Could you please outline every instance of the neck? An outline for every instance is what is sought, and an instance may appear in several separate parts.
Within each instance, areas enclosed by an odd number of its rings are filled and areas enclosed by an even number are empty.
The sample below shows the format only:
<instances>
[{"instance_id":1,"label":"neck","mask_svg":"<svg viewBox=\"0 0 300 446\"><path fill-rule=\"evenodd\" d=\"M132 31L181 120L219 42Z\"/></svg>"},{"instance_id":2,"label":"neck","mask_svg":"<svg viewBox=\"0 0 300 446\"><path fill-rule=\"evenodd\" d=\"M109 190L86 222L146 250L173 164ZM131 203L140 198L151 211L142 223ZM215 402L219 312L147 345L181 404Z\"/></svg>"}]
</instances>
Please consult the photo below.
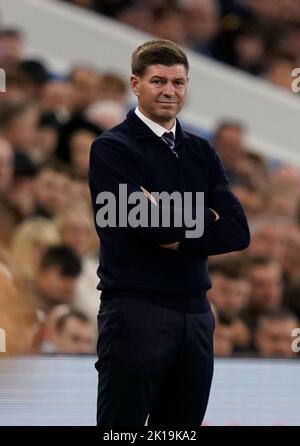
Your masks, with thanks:
<instances>
[{"instance_id":1,"label":"neck","mask_svg":"<svg viewBox=\"0 0 300 446\"><path fill-rule=\"evenodd\" d=\"M165 130L171 130L175 123L175 117L170 123L170 121L167 123L161 123L159 124L165 128L167 129Z\"/></svg>"}]
</instances>

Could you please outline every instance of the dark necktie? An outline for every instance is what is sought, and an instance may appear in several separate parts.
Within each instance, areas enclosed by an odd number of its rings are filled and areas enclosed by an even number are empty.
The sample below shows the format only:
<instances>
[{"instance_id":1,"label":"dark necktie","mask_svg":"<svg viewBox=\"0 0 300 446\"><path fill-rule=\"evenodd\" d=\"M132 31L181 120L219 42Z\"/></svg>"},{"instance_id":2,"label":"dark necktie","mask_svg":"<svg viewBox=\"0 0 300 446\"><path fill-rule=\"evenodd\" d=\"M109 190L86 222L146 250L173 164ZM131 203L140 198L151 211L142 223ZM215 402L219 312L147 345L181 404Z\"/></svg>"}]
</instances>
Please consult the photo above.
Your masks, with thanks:
<instances>
[{"instance_id":1,"label":"dark necktie","mask_svg":"<svg viewBox=\"0 0 300 446\"><path fill-rule=\"evenodd\" d=\"M175 147L175 140L173 132L165 132L162 136L162 138L168 145L172 151L175 155L177 158L178 156L178 155L174 149Z\"/></svg>"}]
</instances>

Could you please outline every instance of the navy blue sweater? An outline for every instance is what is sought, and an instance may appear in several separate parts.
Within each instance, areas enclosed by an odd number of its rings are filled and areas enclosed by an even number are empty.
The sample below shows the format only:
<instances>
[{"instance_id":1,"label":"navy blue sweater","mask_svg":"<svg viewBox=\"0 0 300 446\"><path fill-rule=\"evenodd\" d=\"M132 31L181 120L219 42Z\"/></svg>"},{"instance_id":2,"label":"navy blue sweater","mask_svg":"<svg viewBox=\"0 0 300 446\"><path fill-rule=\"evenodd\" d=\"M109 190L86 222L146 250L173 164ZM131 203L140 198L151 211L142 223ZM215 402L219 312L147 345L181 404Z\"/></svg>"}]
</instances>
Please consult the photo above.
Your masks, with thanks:
<instances>
[{"instance_id":1,"label":"navy blue sweater","mask_svg":"<svg viewBox=\"0 0 300 446\"><path fill-rule=\"evenodd\" d=\"M200 312L209 310L206 292L211 286L207 261L207 256L245 249L250 243L249 229L245 215L238 199L229 189L228 178L218 155L206 140L182 130L177 120L175 155L163 140L153 133L149 127L142 122L133 110L128 113L126 121L104 133L93 143L90 157L89 182L95 218L101 206L96 203L97 194L104 191L111 192L119 200L119 184L127 184L128 194L135 192L141 192L140 185L151 192L193 192L193 198L197 192L204 192L205 201L204 216L205 227L204 234L197 238L186 238L187 226L176 227L174 223L175 214L179 210L170 204L171 219L169 227L116 227L96 228L101 241L99 274L100 282L98 288L102 290L102 299L117 297L131 297L149 301L181 311ZM160 247L159 243L170 243L180 241L179 249L175 251ZM148 206L158 212L160 207L147 200ZM216 221L213 213L209 208L216 210L221 218Z\"/></svg>"}]
</instances>

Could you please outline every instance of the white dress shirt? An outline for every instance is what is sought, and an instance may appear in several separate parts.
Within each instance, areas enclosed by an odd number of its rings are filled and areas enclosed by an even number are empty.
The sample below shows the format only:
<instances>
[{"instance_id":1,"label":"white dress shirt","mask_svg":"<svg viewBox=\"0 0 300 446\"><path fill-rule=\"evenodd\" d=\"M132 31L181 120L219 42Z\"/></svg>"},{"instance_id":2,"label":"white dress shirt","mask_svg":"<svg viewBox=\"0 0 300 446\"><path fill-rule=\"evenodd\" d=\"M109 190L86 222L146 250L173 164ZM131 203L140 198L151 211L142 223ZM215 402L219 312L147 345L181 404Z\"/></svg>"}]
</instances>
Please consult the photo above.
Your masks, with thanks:
<instances>
[{"instance_id":1,"label":"white dress shirt","mask_svg":"<svg viewBox=\"0 0 300 446\"><path fill-rule=\"evenodd\" d=\"M141 112L138 107L136 107L135 112L138 117L154 132L157 136L161 138L165 132L172 132L174 136L174 140L175 139L176 131L176 118L173 127L169 130L168 130L159 124L153 121L147 117L143 114Z\"/></svg>"}]
</instances>

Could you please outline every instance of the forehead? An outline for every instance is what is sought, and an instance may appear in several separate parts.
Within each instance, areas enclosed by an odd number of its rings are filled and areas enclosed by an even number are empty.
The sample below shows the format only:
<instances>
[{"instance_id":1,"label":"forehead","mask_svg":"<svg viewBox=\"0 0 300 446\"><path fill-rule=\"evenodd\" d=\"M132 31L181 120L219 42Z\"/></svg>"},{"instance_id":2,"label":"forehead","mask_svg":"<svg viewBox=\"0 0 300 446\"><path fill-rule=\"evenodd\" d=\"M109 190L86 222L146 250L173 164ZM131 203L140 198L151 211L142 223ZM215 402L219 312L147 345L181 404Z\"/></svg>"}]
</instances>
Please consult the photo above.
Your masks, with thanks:
<instances>
[{"instance_id":1,"label":"forehead","mask_svg":"<svg viewBox=\"0 0 300 446\"><path fill-rule=\"evenodd\" d=\"M181 64L177 64L169 66L164 65L160 64L154 64L156 65L152 65L148 66L144 74L144 77L150 78L155 76L173 79L174 78L187 78L187 72L185 66Z\"/></svg>"}]
</instances>

